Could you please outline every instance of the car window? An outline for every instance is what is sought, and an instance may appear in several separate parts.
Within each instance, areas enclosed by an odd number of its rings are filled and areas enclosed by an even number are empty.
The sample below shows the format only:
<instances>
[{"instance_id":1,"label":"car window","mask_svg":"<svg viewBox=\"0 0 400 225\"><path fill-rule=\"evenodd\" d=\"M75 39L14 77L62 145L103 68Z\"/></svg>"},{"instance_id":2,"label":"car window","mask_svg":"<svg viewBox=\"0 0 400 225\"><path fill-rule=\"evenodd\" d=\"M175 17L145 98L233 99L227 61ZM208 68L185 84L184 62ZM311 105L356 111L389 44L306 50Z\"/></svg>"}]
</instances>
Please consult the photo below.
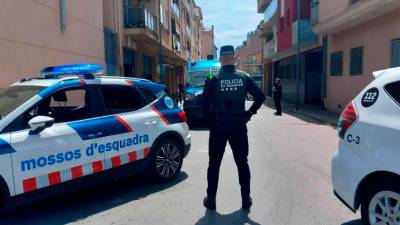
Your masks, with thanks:
<instances>
[{"instance_id":1,"label":"car window","mask_svg":"<svg viewBox=\"0 0 400 225\"><path fill-rule=\"evenodd\" d=\"M106 114L112 114L128 112L135 111L141 108L146 104L141 93L134 87L126 86L106 85L101 86L101 91L106 111Z\"/></svg>"},{"instance_id":2,"label":"car window","mask_svg":"<svg viewBox=\"0 0 400 225\"><path fill-rule=\"evenodd\" d=\"M385 88L385 89L390 96L399 104L400 104L400 81L396 81L398 82L391 83L386 85Z\"/></svg>"},{"instance_id":3,"label":"car window","mask_svg":"<svg viewBox=\"0 0 400 225\"><path fill-rule=\"evenodd\" d=\"M33 86L9 86L11 87L4 88L0 90L0 119L3 118L13 111L28 100L41 91L45 87Z\"/></svg>"},{"instance_id":4,"label":"car window","mask_svg":"<svg viewBox=\"0 0 400 225\"><path fill-rule=\"evenodd\" d=\"M146 104L148 104L152 102L157 98L155 94L150 90L146 88L139 88L139 90L144 98L146 102Z\"/></svg>"},{"instance_id":5,"label":"car window","mask_svg":"<svg viewBox=\"0 0 400 225\"><path fill-rule=\"evenodd\" d=\"M79 120L87 119L93 117L93 111L91 105L91 99L88 91L84 88L72 88L58 91L46 98L41 101L35 106L20 116L7 126L3 132L11 132L20 130L29 129L29 125L28 124L29 120L37 116L46 116L51 117L55 119L55 123L61 123Z\"/></svg>"}]
</instances>

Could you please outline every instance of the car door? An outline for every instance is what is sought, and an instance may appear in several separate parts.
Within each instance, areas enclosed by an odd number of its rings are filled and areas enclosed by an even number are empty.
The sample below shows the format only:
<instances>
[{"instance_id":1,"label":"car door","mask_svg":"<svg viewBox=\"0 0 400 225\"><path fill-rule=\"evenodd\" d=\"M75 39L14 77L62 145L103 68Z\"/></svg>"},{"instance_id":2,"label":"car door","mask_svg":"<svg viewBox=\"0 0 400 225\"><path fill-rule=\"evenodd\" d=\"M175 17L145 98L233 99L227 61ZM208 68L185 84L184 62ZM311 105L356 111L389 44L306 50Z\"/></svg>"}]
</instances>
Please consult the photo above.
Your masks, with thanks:
<instances>
[{"instance_id":1,"label":"car door","mask_svg":"<svg viewBox=\"0 0 400 225\"><path fill-rule=\"evenodd\" d=\"M0 166L1 164L0 174L1 178L3 178L7 185L12 196L14 193L13 179L12 168L11 154L15 151L11 145L10 144L10 134L8 132L0 134Z\"/></svg>"},{"instance_id":2,"label":"car door","mask_svg":"<svg viewBox=\"0 0 400 225\"><path fill-rule=\"evenodd\" d=\"M104 138L104 131L101 125L100 119L92 118L95 114L95 97L92 92L91 88L79 86L59 90L45 98L14 121L8 130L13 130L10 134L10 138L11 144L15 150L11 155L13 163L14 179L16 194L21 194L82 177L86 175L92 174L103 170L104 154L95 150L93 146ZM30 119L37 116L45 116L54 118L54 124L37 134L31 134L28 122Z\"/></svg>"},{"instance_id":3,"label":"car door","mask_svg":"<svg viewBox=\"0 0 400 225\"><path fill-rule=\"evenodd\" d=\"M155 138L155 128L157 121L151 118L157 117L146 105L148 104L136 87L132 86L102 85L101 88L105 111L104 124L105 126L113 129L112 132L108 131L107 140L101 148L105 150L105 167L108 169L116 167L143 159L148 156L151 145Z\"/></svg>"}]
</instances>

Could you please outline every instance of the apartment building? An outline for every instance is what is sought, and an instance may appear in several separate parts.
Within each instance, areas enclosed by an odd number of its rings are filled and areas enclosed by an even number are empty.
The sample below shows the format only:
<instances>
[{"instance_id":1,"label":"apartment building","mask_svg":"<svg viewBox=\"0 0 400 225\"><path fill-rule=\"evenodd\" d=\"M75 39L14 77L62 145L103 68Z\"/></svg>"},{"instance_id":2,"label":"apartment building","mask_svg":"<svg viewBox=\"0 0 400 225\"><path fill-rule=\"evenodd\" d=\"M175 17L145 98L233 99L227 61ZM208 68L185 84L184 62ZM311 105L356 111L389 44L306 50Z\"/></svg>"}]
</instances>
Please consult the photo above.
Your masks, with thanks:
<instances>
[{"instance_id":1,"label":"apartment building","mask_svg":"<svg viewBox=\"0 0 400 225\"><path fill-rule=\"evenodd\" d=\"M96 63L104 65L105 61L103 26L103 6L101 1L95 0L62 0L58 1L50 0L1 0L0 6L0 88L9 85L23 78L34 76L38 76L40 70L44 67L54 65L74 63Z\"/></svg>"},{"instance_id":2,"label":"apartment building","mask_svg":"<svg viewBox=\"0 0 400 225\"><path fill-rule=\"evenodd\" d=\"M263 47L264 51L264 65L265 81L269 83L264 84L268 89L267 93L270 95L273 81L277 76L281 79L283 86L283 100L295 103L299 99L301 104L322 104L322 85L322 48L318 41L318 37L311 29L312 18L311 17L311 0L304 0L300 1L299 16L298 13L297 0L258 0L258 13L264 13L264 22L258 27L261 31L261 35L264 39L264 43ZM298 47L300 50L300 71L299 84L296 79L297 52Z\"/></svg>"},{"instance_id":3,"label":"apartment building","mask_svg":"<svg viewBox=\"0 0 400 225\"><path fill-rule=\"evenodd\" d=\"M247 33L247 38L241 46L237 47L235 57L237 69L244 71L252 75L262 75L262 40L259 36L258 30Z\"/></svg>"},{"instance_id":4,"label":"apartment building","mask_svg":"<svg viewBox=\"0 0 400 225\"><path fill-rule=\"evenodd\" d=\"M327 47L327 63L326 92L325 105L328 110L339 112L373 79L372 72L378 70L390 67L400 67L400 1L394 0L320 0L313 2L312 14L315 21L313 29L325 43Z\"/></svg>"},{"instance_id":5,"label":"apartment building","mask_svg":"<svg viewBox=\"0 0 400 225\"><path fill-rule=\"evenodd\" d=\"M137 0L103 0L104 8L104 16L106 56L107 66L112 73L135 77L141 77L155 81L166 83L169 93L175 97L178 84L184 83L187 63L199 59L201 54L201 35L202 13L200 7L197 6L193 0L149 0L145 1Z\"/></svg>"},{"instance_id":6,"label":"apartment building","mask_svg":"<svg viewBox=\"0 0 400 225\"><path fill-rule=\"evenodd\" d=\"M206 60L218 59L217 58L217 48L214 41L215 40L214 31L214 25L213 27L212 25L210 29L208 29L203 25L201 25L201 59Z\"/></svg>"}]
</instances>

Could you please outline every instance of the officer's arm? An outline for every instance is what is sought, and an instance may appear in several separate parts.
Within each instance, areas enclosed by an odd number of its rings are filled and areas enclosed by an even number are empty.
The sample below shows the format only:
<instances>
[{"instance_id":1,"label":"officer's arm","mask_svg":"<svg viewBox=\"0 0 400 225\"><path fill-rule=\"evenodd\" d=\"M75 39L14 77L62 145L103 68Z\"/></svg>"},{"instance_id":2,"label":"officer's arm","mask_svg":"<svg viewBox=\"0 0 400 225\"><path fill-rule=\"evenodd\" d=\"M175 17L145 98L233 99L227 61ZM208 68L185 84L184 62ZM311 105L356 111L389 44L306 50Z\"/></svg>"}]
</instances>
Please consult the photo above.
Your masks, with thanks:
<instances>
[{"instance_id":1,"label":"officer's arm","mask_svg":"<svg viewBox=\"0 0 400 225\"><path fill-rule=\"evenodd\" d=\"M207 78L207 80L206 80L203 92L201 99L201 107L204 115L207 117L210 111L210 104L211 86L211 79Z\"/></svg>"},{"instance_id":2,"label":"officer's arm","mask_svg":"<svg viewBox=\"0 0 400 225\"><path fill-rule=\"evenodd\" d=\"M248 93L254 98L254 101L252 105L249 110L252 114L256 114L259 108L261 107L265 100L265 96L263 92L255 83L251 78L247 78L246 80L247 88Z\"/></svg>"}]
</instances>

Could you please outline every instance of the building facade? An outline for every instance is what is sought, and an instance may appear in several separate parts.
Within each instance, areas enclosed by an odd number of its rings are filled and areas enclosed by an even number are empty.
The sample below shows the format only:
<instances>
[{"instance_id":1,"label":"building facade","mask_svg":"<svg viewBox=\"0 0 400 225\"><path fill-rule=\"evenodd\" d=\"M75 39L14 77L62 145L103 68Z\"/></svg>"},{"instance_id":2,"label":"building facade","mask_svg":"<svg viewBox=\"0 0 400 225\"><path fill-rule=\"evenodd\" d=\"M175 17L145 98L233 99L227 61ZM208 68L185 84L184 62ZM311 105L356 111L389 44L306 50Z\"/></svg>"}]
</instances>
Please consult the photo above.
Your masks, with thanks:
<instances>
[{"instance_id":1,"label":"building facade","mask_svg":"<svg viewBox=\"0 0 400 225\"><path fill-rule=\"evenodd\" d=\"M103 0L104 8L104 20L105 40L106 50L107 67L111 74L135 77L140 77L167 84L167 90L174 97L177 93L178 84L185 83L186 66L188 62L194 61L199 59L201 54L201 33L202 15L200 7L197 6L193 0L150 0L146 1L136 0Z\"/></svg>"},{"instance_id":2,"label":"building facade","mask_svg":"<svg viewBox=\"0 0 400 225\"><path fill-rule=\"evenodd\" d=\"M382 0L320 0L315 2L313 10L313 16L316 22L313 26L313 30L320 35L321 40L325 37L327 52L326 56L327 60L326 92L325 105L328 110L339 112L370 82L374 79L372 72L390 67L400 67L400 1Z\"/></svg>"},{"instance_id":3,"label":"building facade","mask_svg":"<svg viewBox=\"0 0 400 225\"><path fill-rule=\"evenodd\" d=\"M266 93L272 96L272 87L274 79L280 77L283 87L283 100L290 102L304 104L322 104L323 95L322 90L322 49L317 36L311 29L312 18L311 17L311 0L304 0L300 1L300 7L298 11L297 0L258 0L258 12L264 14L264 19L263 23L259 25L260 35L264 40L263 45L264 84L267 89ZM297 51L299 48L300 54L299 62L300 66L299 83L297 80Z\"/></svg>"},{"instance_id":4,"label":"building facade","mask_svg":"<svg viewBox=\"0 0 400 225\"><path fill-rule=\"evenodd\" d=\"M1 0L0 6L0 87L6 86L26 77L36 76L43 67L63 64L82 63L92 63L105 64L103 25L103 6L101 1L93 0L87 0L83 1L77 0L63 0L59 1L49 0Z\"/></svg>"},{"instance_id":5,"label":"building facade","mask_svg":"<svg viewBox=\"0 0 400 225\"><path fill-rule=\"evenodd\" d=\"M244 71L254 76L262 75L262 40L259 36L259 34L257 30L247 34L247 40L243 42L242 46L237 47L235 55L237 69Z\"/></svg>"},{"instance_id":6,"label":"building facade","mask_svg":"<svg viewBox=\"0 0 400 225\"><path fill-rule=\"evenodd\" d=\"M210 26L212 27L209 29L205 28L204 25L201 25L201 59L206 60L218 59L217 58L217 48L215 45L214 26Z\"/></svg>"}]
</instances>

